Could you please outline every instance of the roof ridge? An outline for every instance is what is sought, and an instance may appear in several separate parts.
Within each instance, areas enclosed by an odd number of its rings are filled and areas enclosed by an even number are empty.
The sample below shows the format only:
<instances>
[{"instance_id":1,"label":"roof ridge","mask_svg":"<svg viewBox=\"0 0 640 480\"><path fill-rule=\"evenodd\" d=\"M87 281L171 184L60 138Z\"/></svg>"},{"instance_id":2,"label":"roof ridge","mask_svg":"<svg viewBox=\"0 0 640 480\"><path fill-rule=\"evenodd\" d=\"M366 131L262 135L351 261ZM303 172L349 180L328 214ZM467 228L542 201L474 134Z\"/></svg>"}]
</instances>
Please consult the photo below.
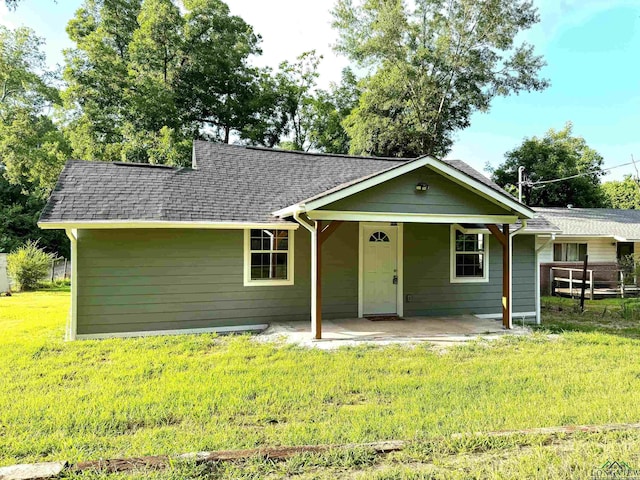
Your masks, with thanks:
<instances>
[{"instance_id":1,"label":"roof ridge","mask_svg":"<svg viewBox=\"0 0 640 480\"><path fill-rule=\"evenodd\" d=\"M210 146L226 148L228 147L241 149L271 152L287 154L292 154L321 157L333 157L351 159L359 159L383 161L411 161L423 157L384 157L360 155L356 155L316 152L308 152L297 150L289 150L278 148L273 148L261 146L251 145L228 144L217 142L212 142L204 140L194 140L194 142L203 143Z\"/></svg>"}]
</instances>

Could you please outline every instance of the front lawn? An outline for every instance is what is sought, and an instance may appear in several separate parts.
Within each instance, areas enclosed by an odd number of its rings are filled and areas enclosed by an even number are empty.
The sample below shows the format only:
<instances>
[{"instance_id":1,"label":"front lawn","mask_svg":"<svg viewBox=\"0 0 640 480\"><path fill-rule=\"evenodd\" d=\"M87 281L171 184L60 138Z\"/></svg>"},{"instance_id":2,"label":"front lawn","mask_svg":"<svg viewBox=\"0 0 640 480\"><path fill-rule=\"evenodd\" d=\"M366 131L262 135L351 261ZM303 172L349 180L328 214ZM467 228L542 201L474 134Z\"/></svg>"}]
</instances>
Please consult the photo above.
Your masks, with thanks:
<instances>
[{"instance_id":1,"label":"front lawn","mask_svg":"<svg viewBox=\"0 0 640 480\"><path fill-rule=\"evenodd\" d=\"M595 300L585 300L585 306L584 311L580 311L578 299L558 297L542 297L542 303L543 329L551 332L558 333L571 331L586 332L597 332L623 336L631 338L640 338L640 298L629 298L625 299L615 298Z\"/></svg>"},{"instance_id":2,"label":"front lawn","mask_svg":"<svg viewBox=\"0 0 640 480\"><path fill-rule=\"evenodd\" d=\"M576 469L584 472L618 454L630 464L640 463L640 436L634 433L584 436L563 445L564 458L547 439L529 439L511 443L480 438L468 444L446 440L454 432L480 432L573 424L631 423L640 421L640 341L619 335L572 332L550 338L543 331L528 337L509 337L489 343L472 343L441 352L422 344L414 348L400 346L347 348L331 352L255 342L249 336L223 337L204 335L66 342L62 341L69 300L68 292L34 292L0 299L0 465L59 459L72 461L206 450L328 443L372 442L388 439L416 440L413 450L390 457L381 466L365 452L297 459L279 466L264 461L226 467L230 479L240 477L239 471L256 473L251 478L291 474L290 469L309 476L319 469L331 478L336 468L362 474L364 478L450 478L437 476L411 476L403 471L415 463L423 468L462 469L460 479L490 471L505 477L531 478L531 472L554 468L559 478ZM157 474L182 478L196 475L196 466L189 473L169 472Z\"/></svg>"}]
</instances>

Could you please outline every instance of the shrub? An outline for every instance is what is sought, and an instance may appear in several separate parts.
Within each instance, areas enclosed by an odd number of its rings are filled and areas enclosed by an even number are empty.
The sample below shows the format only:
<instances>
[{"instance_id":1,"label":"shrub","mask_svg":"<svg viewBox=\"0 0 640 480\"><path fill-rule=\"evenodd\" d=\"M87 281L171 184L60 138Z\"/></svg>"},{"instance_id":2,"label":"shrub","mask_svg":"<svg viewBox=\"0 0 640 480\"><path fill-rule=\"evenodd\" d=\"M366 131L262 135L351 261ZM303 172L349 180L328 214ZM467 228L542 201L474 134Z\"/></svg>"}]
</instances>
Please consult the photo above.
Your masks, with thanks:
<instances>
[{"instance_id":1,"label":"shrub","mask_svg":"<svg viewBox=\"0 0 640 480\"><path fill-rule=\"evenodd\" d=\"M39 281L43 279L48 275L54 255L46 252L35 241L29 241L6 256L9 274L19 289L24 290L32 290L36 288Z\"/></svg>"}]
</instances>

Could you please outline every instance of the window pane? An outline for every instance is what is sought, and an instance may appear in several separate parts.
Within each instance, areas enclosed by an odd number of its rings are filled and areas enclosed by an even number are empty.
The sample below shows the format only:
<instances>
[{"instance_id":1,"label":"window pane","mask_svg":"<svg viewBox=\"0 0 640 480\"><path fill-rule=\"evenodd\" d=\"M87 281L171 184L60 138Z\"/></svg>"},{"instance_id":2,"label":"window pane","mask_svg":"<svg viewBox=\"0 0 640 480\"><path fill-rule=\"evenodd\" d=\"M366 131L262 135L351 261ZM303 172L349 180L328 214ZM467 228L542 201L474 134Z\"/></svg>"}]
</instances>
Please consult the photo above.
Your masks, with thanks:
<instances>
[{"instance_id":1,"label":"window pane","mask_svg":"<svg viewBox=\"0 0 640 480\"><path fill-rule=\"evenodd\" d=\"M287 253L276 253L272 255L272 274L271 278L280 279L287 279Z\"/></svg>"},{"instance_id":2,"label":"window pane","mask_svg":"<svg viewBox=\"0 0 640 480\"><path fill-rule=\"evenodd\" d=\"M287 279L288 267L288 253L251 253L251 277L253 280L272 279Z\"/></svg>"},{"instance_id":3,"label":"window pane","mask_svg":"<svg viewBox=\"0 0 640 480\"><path fill-rule=\"evenodd\" d=\"M480 234L465 234L457 230L455 239L456 245L456 251L461 252L475 252L482 251L484 247L484 235Z\"/></svg>"},{"instance_id":4,"label":"window pane","mask_svg":"<svg viewBox=\"0 0 640 480\"><path fill-rule=\"evenodd\" d=\"M288 250L288 231L284 230L286 231L276 231L276 239L277 237L276 245L274 249L277 250Z\"/></svg>"},{"instance_id":5,"label":"window pane","mask_svg":"<svg viewBox=\"0 0 640 480\"><path fill-rule=\"evenodd\" d=\"M471 254L468 253L464 254L456 254L456 277L483 277L483 272L484 254Z\"/></svg>"},{"instance_id":6,"label":"window pane","mask_svg":"<svg viewBox=\"0 0 640 480\"><path fill-rule=\"evenodd\" d=\"M583 262L587 254L587 244L585 243L580 243L582 244L578 244L578 259L579 261Z\"/></svg>"},{"instance_id":7,"label":"window pane","mask_svg":"<svg viewBox=\"0 0 640 480\"><path fill-rule=\"evenodd\" d=\"M554 261L563 261L562 254L562 244L554 244Z\"/></svg>"}]
</instances>

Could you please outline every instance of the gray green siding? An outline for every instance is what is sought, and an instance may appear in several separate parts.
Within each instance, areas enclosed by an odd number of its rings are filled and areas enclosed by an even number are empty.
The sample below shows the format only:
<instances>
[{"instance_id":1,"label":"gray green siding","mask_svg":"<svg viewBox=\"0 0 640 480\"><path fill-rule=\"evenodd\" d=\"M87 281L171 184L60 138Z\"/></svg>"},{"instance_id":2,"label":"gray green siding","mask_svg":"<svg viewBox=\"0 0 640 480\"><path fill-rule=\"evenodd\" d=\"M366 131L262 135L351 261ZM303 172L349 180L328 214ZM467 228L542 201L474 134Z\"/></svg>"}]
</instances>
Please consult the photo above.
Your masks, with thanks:
<instances>
[{"instance_id":1,"label":"gray green siding","mask_svg":"<svg viewBox=\"0 0 640 480\"><path fill-rule=\"evenodd\" d=\"M79 232L78 269L78 334L90 334L202 328L262 324L277 320L296 320L308 322L310 318L310 234L302 228L295 232L295 284L291 286L243 286L243 230L84 230ZM490 241L490 282L474 284L452 284L449 280L449 225L404 224L404 315L451 315L467 313L499 313L501 294L501 249L495 240ZM358 312L358 224L346 222L337 229L323 246L323 314L326 319L356 317ZM534 311L534 236L516 236L514 240L514 312ZM406 302L407 294L412 296L411 302Z\"/></svg>"},{"instance_id":2,"label":"gray green siding","mask_svg":"<svg viewBox=\"0 0 640 480\"><path fill-rule=\"evenodd\" d=\"M508 211L426 167L411 172L351 196L324 206L323 210L383 212L412 213L485 215L490 214L508 214ZM428 183L429 187L427 192L416 192L416 185L420 182Z\"/></svg>"},{"instance_id":3,"label":"gray green siding","mask_svg":"<svg viewBox=\"0 0 640 480\"><path fill-rule=\"evenodd\" d=\"M428 315L487 314L501 313L502 279L502 248L494 237L490 237L489 246L489 281L482 283L450 283L450 225L420 224L404 224L404 293L405 297L404 314L408 316ZM535 236L514 236L513 275L513 313L535 311L535 255L534 251ZM411 301L407 302L407 295L411 295Z\"/></svg>"},{"instance_id":4,"label":"gray green siding","mask_svg":"<svg viewBox=\"0 0 640 480\"><path fill-rule=\"evenodd\" d=\"M78 247L78 334L200 328L260 324L280 318L292 320L306 320L309 316L309 284L310 266L308 262L300 261L295 263L295 284L291 286L243 287L243 258L244 234L242 230L94 230L80 232ZM305 232L295 231L295 249L300 258L309 249L309 235Z\"/></svg>"},{"instance_id":5,"label":"gray green siding","mask_svg":"<svg viewBox=\"0 0 640 480\"><path fill-rule=\"evenodd\" d=\"M295 283L291 286L243 286L244 232L240 230L81 230L79 237L78 262L78 334L89 334L199 328L261 324L276 320L310 320L310 235L303 227L295 231ZM358 234L357 224L345 224L335 232L325 245L324 315L328 318L357 317L357 298Z\"/></svg>"}]
</instances>

